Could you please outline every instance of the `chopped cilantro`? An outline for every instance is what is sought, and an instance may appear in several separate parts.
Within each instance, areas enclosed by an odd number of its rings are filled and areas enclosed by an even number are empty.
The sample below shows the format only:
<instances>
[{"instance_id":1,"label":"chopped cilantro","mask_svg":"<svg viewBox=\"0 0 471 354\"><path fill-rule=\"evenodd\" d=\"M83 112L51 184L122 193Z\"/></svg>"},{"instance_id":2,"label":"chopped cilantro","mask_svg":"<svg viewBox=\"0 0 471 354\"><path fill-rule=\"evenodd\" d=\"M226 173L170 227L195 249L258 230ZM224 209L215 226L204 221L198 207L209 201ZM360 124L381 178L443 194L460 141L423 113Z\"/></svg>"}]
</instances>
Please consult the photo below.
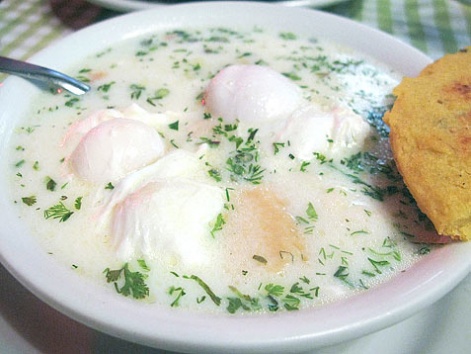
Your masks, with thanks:
<instances>
[{"instance_id":1,"label":"chopped cilantro","mask_svg":"<svg viewBox=\"0 0 471 354\"><path fill-rule=\"evenodd\" d=\"M56 187L57 187L57 183L51 178L50 177L46 177L45 181L46 183L46 189L50 191L55 191Z\"/></svg>"},{"instance_id":2,"label":"chopped cilantro","mask_svg":"<svg viewBox=\"0 0 471 354\"><path fill-rule=\"evenodd\" d=\"M113 270L106 268L104 271L105 276L108 283L113 283L117 292L124 296L131 296L136 299L143 299L149 295L149 289L146 283L145 284L146 275L142 273L138 272L134 272L129 269L129 264L125 263L123 267L119 269Z\"/></svg>"},{"instance_id":3,"label":"chopped cilantro","mask_svg":"<svg viewBox=\"0 0 471 354\"><path fill-rule=\"evenodd\" d=\"M30 206L34 205L37 201L37 200L36 196L28 196L30 197L25 197L21 198L23 203L29 206Z\"/></svg>"},{"instance_id":4,"label":"chopped cilantro","mask_svg":"<svg viewBox=\"0 0 471 354\"><path fill-rule=\"evenodd\" d=\"M84 197L78 197L75 199L74 206L76 210L80 210L81 208L82 202L82 198Z\"/></svg>"},{"instance_id":5,"label":"chopped cilantro","mask_svg":"<svg viewBox=\"0 0 471 354\"><path fill-rule=\"evenodd\" d=\"M59 222L64 222L68 220L73 214L74 212L70 210L61 202L59 202L59 203L49 208L44 211L44 217L47 219L51 218L55 219L59 219Z\"/></svg>"},{"instance_id":6,"label":"chopped cilantro","mask_svg":"<svg viewBox=\"0 0 471 354\"><path fill-rule=\"evenodd\" d=\"M222 230L224 224L226 223L222 214L220 212L217 216L216 221L215 221L211 231L211 235L214 239L215 236L215 233Z\"/></svg>"},{"instance_id":7,"label":"chopped cilantro","mask_svg":"<svg viewBox=\"0 0 471 354\"><path fill-rule=\"evenodd\" d=\"M168 125L170 129L177 131L179 130L179 122L178 120L174 122L169 124L170 125Z\"/></svg>"},{"instance_id":8,"label":"chopped cilantro","mask_svg":"<svg viewBox=\"0 0 471 354\"><path fill-rule=\"evenodd\" d=\"M218 306L221 304L221 298L215 295L215 294L211 289L202 279L195 275L190 275L192 276L183 276L183 278L188 279L190 279L196 281L199 286L204 290L214 303Z\"/></svg>"}]
</instances>

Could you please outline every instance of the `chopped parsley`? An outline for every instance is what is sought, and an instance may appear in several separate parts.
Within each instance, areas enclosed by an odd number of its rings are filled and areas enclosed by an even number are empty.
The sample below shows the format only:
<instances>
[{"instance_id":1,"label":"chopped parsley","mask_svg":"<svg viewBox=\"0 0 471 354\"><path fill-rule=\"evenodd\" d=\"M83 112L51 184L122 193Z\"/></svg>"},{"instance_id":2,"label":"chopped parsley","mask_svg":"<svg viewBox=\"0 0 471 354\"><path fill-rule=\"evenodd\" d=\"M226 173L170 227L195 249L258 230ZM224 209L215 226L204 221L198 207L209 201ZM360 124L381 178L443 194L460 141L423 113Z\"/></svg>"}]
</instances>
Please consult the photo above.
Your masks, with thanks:
<instances>
[{"instance_id":1,"label":"chopped parsley","mask_svg":"<svg viewBox=\"0 0 471 354\"><path fill-rule=\"evenodd\" d=\"M179 287L171 286L168 291L168 294L175 297L174 301L171 303L171 307L178 307L180 303L180 299L184 296L186 295L186 294L185 290L181 287Z\"/></svg>"},{"instance_id":2,"label":"chopped parsley","mask_svg":"<svg viewBox=\"0 0 471 354\"><path fill-rule=\"evenodd\" d=\"M263 264L267 264L268 262L263 256L257 255L253 255L252 259L253 258L256 261Z\"/></svg>"},{"instance_id":3,"label":"chopped parsley","mask_svg":"<svg viewBox=\"0 0 471 354\"><path fill-rule=\"evenodd\" d=\"M32 195L34 196L25 197L21 198L23 203L29 206L36 204L37 200L36 196Z\"/></svg>"},{"instance_id":4,"label":"chopped parsley","mask_svg":"<svg viewBox=\"0 0 471 354\"><path fill-rule=\"evenodd\" d=\"M170 91L166 88L161 88L156 91L155 92L153 96L149 97L148 97L146 101L153 106L156 106L156 101L161 100L170 94Z\"/></svg>"},{"instance_id":5,"label":"chopped parsley","mask_svg":"<svg viewBox=\"0 0 471 354\"><path fill-rule=\"evenodd\" d=\"M55 191L57 186L57 184L52 178L48 177L46 177L45 180L46 185L46 189L50 191Z\"/></svg>"},{"instance_id":6,"label":"chopped parsley","mask_svg":"<svg viewBox=\"0 0 471 354\"><path fill-rule=\"evenodd\" d=\"M59 222L64 222L68 220L73 214L74 212L68 209L61 201L57 204L53 206L52 206L44 211L44 215L45 219L53 218L54 219L59 219Z\"/></svg>"},{"instance_id":7,"label":"chopped parsley","mask_svg":"<svg viewBox=\"0 0 471 354\"><path fill-rule=\"evenodd\" d=\"M137 100L141 97L142 93L146 90L145 86L136 84L132 84L130 85L131 93L131 99L136 100Z\"/></svg>"},{"instance_id":8,"label":"chopped parsley","mask_svg":"<svg viewBox=\"0 0 471 354\"><path fill-rule=\"evenodd\" d=\"M215 238L215 233L222 230L224 224L226 223L222 214L223 213L219 213L213 225L211 232L210 232L212 237Z\"/></svg>"},{"instance_id":9,"label":"chopped parsley","mask_svg":"<svg viewBox=\"0 0 471 354\"><path fill-rule=\"evenodd\" d=\"M80 210L82 205L82 198L84 197L78 197L75 199L74 206L76 210Z\"/></svg>"},{"instance_id":10,"label":"chopped parsley","mask_svg":"<svg viewBox=\"0 0 471 354\"><path fill-rule=\"evenodd\" d=\"M316 210L311 202L309 202L305 212L305 215L301 216L296 216L295 218L298 224L304 226L304 234L312 234L314 230L314 224L318 219L318 215Z\"/></svg>"},{"instance_id":11,"label":"chopped parsley","mask_svg":"<svg viewBox=\"0 0 471 354\"><path fill-rule=\"evenodd\" d=\"M200 286L218 307L221 303L221 298L216 295L215 294L211 289L208 284L205 283L202 279L195 275L190 275L192 276L183 276L184 279L188 279L193 280Z\"/></svg>"},{"instance_id":12,"label":"chopped parsley","mask_svg":"<svg viewBox=\"0 0 471 354\"><path fill-rule=\"evenodd\" d=\"M278 142L274 142L273 145L274 149L274 153L275 155L279 153L281 149L285 147L285 143Z\"/></svg>"},{"instance_id":13,"label":"chopped parsley","mask_svg":"<svg viewBox=\"0 0 471 354\"><path fill-rule=\"evenodd\" d=\"M115 188L113 184L110 182L105 186L105 189L112 190Z\"/></svg>"},{"instance_id":14,"label":"chopped parsley","mask_svg":"<svg viewBox=\"0 0 471 354\"><path fill-rule=\"evenodd\" d=\"M107 93L116 82L114 81L104 84L101 85L97 87L97 90L103 92Z\"/></svg>"},{"instance_id":15,"label":"chopped parsley","mask_svg":"<svg viewBox=\"0 0 471 354\"><path fill-rule=\"evenodd\" d=\"M169 124L170 125L168 125L170 129L177 131L179 130L179 122L178 120L174 122Z\"/></svg>"},{"instance_id":16,"label":"chopped parsley","mask_svg":"<svg viewBox=\"0 0 471 354\"><path fill-rule=\"evenodd\" d=\"M149 296L149 289L145 281L147 275L137 271L131 271L128 263L125 263L122 268L111 270L110 268L106 268L104 271L105 276L108 283L113 283L117 292L122 295L127 297L131 296L136 299L143 299Z\"/></svg>"}]
</instances>

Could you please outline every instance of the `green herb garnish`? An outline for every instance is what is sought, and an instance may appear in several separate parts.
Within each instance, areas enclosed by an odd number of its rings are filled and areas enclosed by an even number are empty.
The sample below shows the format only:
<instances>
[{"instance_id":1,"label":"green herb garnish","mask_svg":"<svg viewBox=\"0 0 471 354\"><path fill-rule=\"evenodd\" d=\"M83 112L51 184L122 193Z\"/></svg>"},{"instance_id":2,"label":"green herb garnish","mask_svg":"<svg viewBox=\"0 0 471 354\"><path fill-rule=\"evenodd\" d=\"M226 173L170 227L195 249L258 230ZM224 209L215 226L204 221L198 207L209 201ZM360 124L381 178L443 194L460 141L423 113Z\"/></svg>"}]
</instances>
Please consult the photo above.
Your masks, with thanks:
<instances>
[{"instance_id":1,"label":"green herb garnish","mask_svg":"<svg viewBox=\"0 0 471 354\"><path fill-rule=\"evenodd\" d=\"M147 277L146 275L140 272L134 272L129 269L129 264L125 263L123 267L119 269L113 270L106 268L104 271L105 276L108 283L113 283L117 292L124 296L131 296L136 299L143 299L149 295L149 289L145 281Z\"/></svg>"},{"instance_id":2,"label":"green herb garnish","mask_svg":"<svg viewBox=\"0 0 471 354\"><path fill-rule=\"evenodd\" d=\"M59 203L51 207L44 211L44 217L47 219L51 218L55 219L59 219L59 222L64 222L66 221L72 216L74 212L70 210L61 202L59 202Z\"/></svg>"},{"instance_id":3,"label":"green herb garnish","mask_svg":"<svg viewBox=\"0 0 471 354\"><path fill-rule=\"evenodd\" d=\"M37 201L37 200L36 196L28 196L30 197L25 197L21 198L23 203L29 206L30 206L34 205Z\"/></svg>"}]
</instances>

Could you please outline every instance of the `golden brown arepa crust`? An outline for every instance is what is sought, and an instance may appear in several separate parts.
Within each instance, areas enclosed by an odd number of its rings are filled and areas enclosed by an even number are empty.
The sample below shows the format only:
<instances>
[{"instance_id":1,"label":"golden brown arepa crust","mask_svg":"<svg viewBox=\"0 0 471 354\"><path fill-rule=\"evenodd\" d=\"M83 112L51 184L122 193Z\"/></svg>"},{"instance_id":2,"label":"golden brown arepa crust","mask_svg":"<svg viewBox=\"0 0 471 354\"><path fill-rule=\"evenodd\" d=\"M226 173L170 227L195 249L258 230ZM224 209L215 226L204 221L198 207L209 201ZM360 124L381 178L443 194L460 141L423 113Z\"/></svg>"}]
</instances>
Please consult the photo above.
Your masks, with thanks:
<instances>
[{"instance_id":1,"label":"golden brown arepa crust","mask_svg":"<svg viewBox=\"0 0 471 354\"><path fill-rule=\"evenodd\" d=\"M447 55L426 67L417 78L406 78L393 90L396 100L391 111L385 114L384 121L390 126L390 141L395 161L406 185L417 202L419 207L431 220L439 234L462 240L471 240L471 46L457 53Z\"/></svg>"}]
</instances>

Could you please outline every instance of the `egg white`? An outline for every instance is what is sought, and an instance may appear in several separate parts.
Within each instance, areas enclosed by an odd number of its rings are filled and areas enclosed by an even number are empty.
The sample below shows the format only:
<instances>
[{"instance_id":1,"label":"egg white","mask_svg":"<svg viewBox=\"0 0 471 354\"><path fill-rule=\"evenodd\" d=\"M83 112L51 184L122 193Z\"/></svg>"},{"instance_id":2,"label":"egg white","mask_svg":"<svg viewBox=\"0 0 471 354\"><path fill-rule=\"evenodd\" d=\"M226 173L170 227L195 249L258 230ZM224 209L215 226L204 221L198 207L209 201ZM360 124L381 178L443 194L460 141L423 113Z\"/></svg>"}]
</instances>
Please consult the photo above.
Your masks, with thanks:
<instances>
[{"instance_id":1,"label":"egg white","mask_svg":"<svg viewBox=\"0 0 471 354\"><path fill-rule=\"evenodd\" d=\"M152 128L145 124L135 120L124 118L115 118L101 123L86 133L68 159L73 172L82 179L95 183L103 183L116 181L129 173L154 162L164 154L164 144L158 133Z\"/></svg>"},{"instance_id":2,"label":"egg white","mask_svg":"<svg viewBox=\"0 0 471 354\"><path fill-rule=\"evenodd\" d=\"M221 70L210 82L205 92L205 103L208 110L216 117L223 117L225 121L232 123L238 120L242 122L252 123L269 122L274 120L286 118L302 101L302 92L298 86L288 79L271 68L257 65L231 65Z\"/></svg>"},{"instance_id":3,"label":"egg white","mask_svg":"<svg viewBox=\"0 0 471 354\"><path fill-rule=\"evenodd\" d=\"M160 179L149 183L135 192L126 196L125 200L116 206L113 216L111 231L117 254L121 259L131 259L136 256L151 259L159 258L168 264L175 266L181 263L185 265L204 265L211 261L209 249L214 248L214 242L211 238L211 223L215 221L223 207L224 201L223 193L219 188L185 178Z\"/></svg>"}]
</instances>

